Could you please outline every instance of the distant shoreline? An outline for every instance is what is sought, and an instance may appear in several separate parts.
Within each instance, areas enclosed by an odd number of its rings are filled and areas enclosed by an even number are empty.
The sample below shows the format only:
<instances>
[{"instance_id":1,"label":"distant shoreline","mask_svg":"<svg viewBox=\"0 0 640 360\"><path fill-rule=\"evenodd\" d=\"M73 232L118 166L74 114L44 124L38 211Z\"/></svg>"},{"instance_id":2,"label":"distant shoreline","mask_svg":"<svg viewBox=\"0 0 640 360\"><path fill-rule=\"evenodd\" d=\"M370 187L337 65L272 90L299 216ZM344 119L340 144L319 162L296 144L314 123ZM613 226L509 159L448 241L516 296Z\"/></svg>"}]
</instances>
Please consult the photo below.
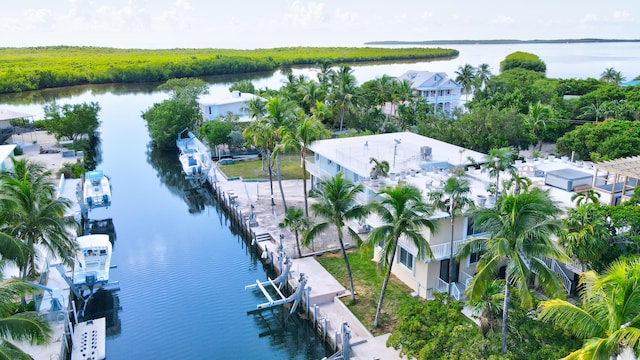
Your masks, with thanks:
<instances>
[{"instance_id":1,"label":"distant shoreline","mask_svg":"<svg viewBox=\"0 0 640 360\"><path fill-rule=\"evenodd\" d=\"M640 42L640 39L610 39L588 38L581 39L557 39L541 40L537 39L531 40L502 39L486 40L437 40L415 41L396 41L392 40L386 41L377 41L365 42L365 45L471 45L514 44L550 44L573 43L633 43Z\"/></svg>"}]
</instances>

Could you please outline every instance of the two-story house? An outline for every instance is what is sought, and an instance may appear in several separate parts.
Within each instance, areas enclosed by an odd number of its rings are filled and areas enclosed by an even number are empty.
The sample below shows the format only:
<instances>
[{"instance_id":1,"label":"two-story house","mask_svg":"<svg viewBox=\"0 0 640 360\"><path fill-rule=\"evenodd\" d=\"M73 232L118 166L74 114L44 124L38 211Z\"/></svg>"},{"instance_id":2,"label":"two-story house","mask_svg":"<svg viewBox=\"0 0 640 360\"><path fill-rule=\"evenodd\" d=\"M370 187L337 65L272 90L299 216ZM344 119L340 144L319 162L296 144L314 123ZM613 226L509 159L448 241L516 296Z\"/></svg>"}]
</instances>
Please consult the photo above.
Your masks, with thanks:
<instances>
[{"instance_id":1,"label":"two-story house","mask_svg":"<svg viewBox=\"0 0 640 360\"><path fill-rule=\"evenodd\" d=\"M486 155L481 153L409 132L403 132L356 137L321 140L311 144L310 148L314 153L313 159L307 160L307 168L311 175L311 185L316 187L318 180L330 178L341 171L347 179L363 185L364 191L357 200L363 204L375 200L379 190L386 186L394 186L401 181L415 186L421 190L426 200L431 191L440 190L453 172L462 169L471 189L471 198L476 201L476 206L492 206L495 201L488 190L495 179L475 167L486 161ZM638 171L628 174L604 177L603 169L597 174L598 167L607 167L608 163L594 165L589 163L572 161L565 157L560 159L550 156L546 159L535 159L516 160L515 166L520 176L527 176L532 182L532 186L548 189L553 199L564 209L574 206L571 196L592 184L595 189L603 192L602 202L608 202L607 192L624 187L628 194L630 187L637 182L626 178L639 178ZM392 273L421 296L428 297L433 291L447 291L448 285L451 248L451 220L446 212L437 211L430 217L437 223L438 229L434 234L425 229L424 236L428 241L433 254L432 259L418 260L416 248L409 242L401 239ZM481 254L477 251L465 259L454 262L452 296L462 298L464 290L476 271L475 266ZM488 236L475 226L468 214L455 219L453 251L454 257L462 245L471 237ZM551 270L557 272L567 292L575 287L574 264L559 264L547 258ZM389 163L390 170L387 177L376 179L371 178L371 158ZM366 219L366 225L374 227L379 223L375 215ZM501 181L509 179L509 174L501 174ZM607 174L613 174L612 169L607 168Z\"/></svg>"},{"instance_id":2,"label":"two-story house","mask_svg":"<svg viewBox=\"0 0 640 360\"><path fill-rule=\"evenodd\" d=\"M409 132L402 132L358 137L323 140L312 143L310 149L315 153L313 162L307 161L307 168L311 175L312 186L316 185L319 179L326 179L341 171L347 179L363 185L364 191L357 200L363 204L375 199L379 190L385 186L393 186L401 181L412 184L421 189L426 199L429 192L440 188L455 169L461 169L484 161L485 155L481 153ZM393 273L422 297L426 297L433 291L447 291L450 254L450 219L445 212L435 212L431 218L437 222L439 230L433 234L426 230L424 236L429 242L434 258L421 261L417 259L417 249L408 241L401 240L395 261L400 265L393 267ZM452 291L455 297L461 298L465 286L475 272L475 265L479 254L474 254L467 259L455 264L453 277L455 285ZM468 237L478 235L478 231L467 217L456 219L454 231L454 255ZM389 176L382 179L371 179L371 158L381 161L387 161L390 166ZM480 181L475 181L474 194L486 194L486 184ZM367 219L367 224L375 227L377 220L373 215Z\"/></svg>"},{"instance_id":3,"label":"two-story house","mask_svg":"<svg viewBox=\"0 0 640 360\"><path fill-rule=\"evenodd\" d=\"M223 95L210 95L212 94L203 95L198 98L198 102L202 116L204 121L212 121L221 116L225 116L230 113L239 117L238 122L248 122L252 121L248 113L248 102L256 98L263 99L266 103L266 100L256 95L248 93L243 93L236 90Z\"/></svg>"},{"instance_id":4,"label":"two-story house","mask_svg":"<svg viewBox=\"0 0 640 360\"><path fill-rule=\"evenodd\" d=\"M411 84L415 94L426 99L428 104L433 104L435 110L450 113L455 108L460 106L460 102L462 90L462 86L452 79L444 72L416 71L411 70L406 72L397 78L399 80L408 80Z\"/></svg>"}]
</instances>

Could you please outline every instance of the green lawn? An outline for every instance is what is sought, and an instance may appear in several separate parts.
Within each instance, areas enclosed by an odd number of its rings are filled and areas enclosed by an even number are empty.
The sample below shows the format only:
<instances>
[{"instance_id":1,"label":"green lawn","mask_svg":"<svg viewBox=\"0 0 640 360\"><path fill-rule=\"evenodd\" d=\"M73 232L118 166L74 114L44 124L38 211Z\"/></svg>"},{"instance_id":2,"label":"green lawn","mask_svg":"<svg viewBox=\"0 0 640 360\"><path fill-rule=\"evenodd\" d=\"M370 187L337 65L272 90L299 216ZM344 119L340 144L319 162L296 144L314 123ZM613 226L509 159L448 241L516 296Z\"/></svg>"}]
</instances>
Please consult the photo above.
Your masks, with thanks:
<instances>
[{"instance_id":1,"label":"green lawn","mask_svg":"<svg viewBox=\"0 0 640 360\"><path fill-rule=\"evenodd\" d=\"M219 168L224 172L227 177L236 177L240 176L244 179L268 179L269 177L268 171L265 163L265 171L262 170L262 162L259 158L258 160L236 161L230 165L219 165ZM300 166L300 157L295 155L286 155L280 157L281 176L283 180L302 179L302 170ZM275 165L273 171L273 180L277 180L277 175ZM310 177L307 173L307 179Z\"/></svg>"},{"instance_id":2,"label":"green lawn","mask_svg":"<svg viewBox=\"0 0 640 360\"><path fill-rule=\"evenodd\" d=\"M360 250L351 250L348 254L349 261L352 271L356 295L356 302L351 304L350 295L341 299L356 317L376 336L395 331L395 327L398 319L397 314L400 304L407 301L418 301L409 295L413 291L392 275L388 286L383 304L379 327L373 329L373 323L384 276L370 256L363 256ZM324 268L332 274L345 288L349 289L348 277L341 252L325 254L316 258Z\"/></svg>"}]
</instances>

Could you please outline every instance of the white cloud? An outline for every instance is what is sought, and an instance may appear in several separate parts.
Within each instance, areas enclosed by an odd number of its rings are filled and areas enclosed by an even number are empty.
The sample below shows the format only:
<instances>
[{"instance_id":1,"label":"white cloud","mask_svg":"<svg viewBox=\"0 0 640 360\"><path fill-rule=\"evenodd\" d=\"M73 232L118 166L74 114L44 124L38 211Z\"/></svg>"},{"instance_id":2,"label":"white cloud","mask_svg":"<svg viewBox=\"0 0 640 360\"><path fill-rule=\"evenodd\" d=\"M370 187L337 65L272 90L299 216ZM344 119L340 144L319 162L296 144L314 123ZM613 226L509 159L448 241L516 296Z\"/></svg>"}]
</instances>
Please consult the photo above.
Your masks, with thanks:
<instances>
[{"instance_id":1,"label":"white cloud","mask_svg":"<svg viewBox=\"0 0 640 360\"><path fill-rule=\"evenodd\" d=\"M427 20L433 18L434 14L434 13L430 11L426 11L422 13L420 17L423 20Z\"/></svg>"},{"instance_id":2,"label":"white cloud","mask_svg":"<svg viewBox=\"0 0 640 360\"><path fill-rule=\"evenodd\" d=\"M614 21L624 22L629 21L633 20L632 19L631 13L627 12L629 11L622 10L618 10L613 12L613 17Z\"/></svg>"},{"instance_id":3,"label":"white cloud","mask_svg":"<svg viewBox=\"0 0 640 360\"><path fill-rule=\"evenodd\" d=\"M303 27L316 26L325 22L326 18L324 11L324 3L309 2L305 3L304 1L293 0L286 11L282 16L286 23Z\"/></svg>"},{"instance_id":4,"label":"white cloud","mask_svg":"<svg viewBox=\"0 0 640 360\"><path fill-rule=\"evenodd\" d=\"M158 26L164 29L168 28L173 30L182 32L191 29L192 25L197 23L196 19L191 14L193 8L188 0L176 0L175 3L168 7L157 17L154 20L158 22Z\"/></svg>"},{"instance_id":5,"label":"white cloud","mask_svg":"<svg viewBox=\"0 0 640 360\"><path fill-rule=\"evenodd\" d=\"M497 24L510 25L515 23L515 21L512 17L503 15L501 15L496 17L490 22L493 24Z\"/></svg>"},{"instance_id":6,"label":"white cloud","mask_svg":"<svg viewBox=\"0 0 640 360\"><path fill-rule=\"evenodd\" d=\"M587 14L580 19L580 23L585 24L589 24L598 22L598 17L595 15L591 14Z\"/></svg>"},{"instance_id":7,"label":"white cloud","mask_svg":"<svg viewBox=\"0 0 640 360\"><path fill-rule=\"evenodd\" d=\"M40 8L38 9L26 9L24 13L24 21L20 23L27 27L30 30L35 29L44 30L51 29L55 20L53 12L50 9Z\"/></svg>"}]
</instances>

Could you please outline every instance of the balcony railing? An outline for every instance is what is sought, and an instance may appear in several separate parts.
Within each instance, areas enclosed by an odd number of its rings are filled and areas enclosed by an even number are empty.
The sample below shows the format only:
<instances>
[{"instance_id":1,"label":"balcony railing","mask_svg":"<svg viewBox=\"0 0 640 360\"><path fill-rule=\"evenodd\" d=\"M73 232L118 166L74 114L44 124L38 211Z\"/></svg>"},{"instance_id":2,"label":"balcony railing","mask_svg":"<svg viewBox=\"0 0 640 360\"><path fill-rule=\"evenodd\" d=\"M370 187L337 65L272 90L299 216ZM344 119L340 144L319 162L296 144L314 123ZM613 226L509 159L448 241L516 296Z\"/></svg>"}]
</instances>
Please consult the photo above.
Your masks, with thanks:
<instances>
[{"instance_id":1,"label":"balcony railing","mask_svg":"<svg viewBox=\"0 0 640 360\"><path fill-rule=\"evenodd\" d=\"M465 289L469 287L471 280L472 282L473 276L463 271L461 271L460 276L462 281L461 281L464 285Z\"/></svg>"},{"instance_id":2,"label":"balcony railing","mask_svg":"<svg viewBox=\"0 0 640 360\"><path fill-rule=\"evenodd\" d=\"M324 179L328 179L335 175L330 173L316 165L314 162L310 162L309 160L305 160L306 164L306 168L309 173L319 178Z\"/></svg>"},{"instance_id":3,"label":"balcony railing","mask_svg":"<svg viewBox=\"0 0 640 360\"><path fill-rule=\"evenodd\" d=\"M431 245L431 249L433 254L433 260L440 260L449 259L451 255L451 242L446 242L446 243L434 245ZM454 241L453 246L453 255L455 256L459 250L468 240L464 239L465 240L460 240Z\"/></svg>"},{"instance_id":4,"label":"balcony railing","mask_svg":"<svg viewBox=\"0 0 640 360\"><path fill-rule=\"evenodd\" d=\"M436 289L437 292L441 292L448 293L449 289L449 283L439 278L438 277L438 281ZM450 294L453 298L457 300L461 300L462 299L462 295L459 288L457 287L455 283L453 283L451 287L451 294Z\"/></svg>"},{"instance_id":5,"label":"balcony railing","mask_svg":"<svg viewBox=\"0 0 640 360\"><path fill-rule=\"evenodd\" d=\"M572 282L561 267L556 260L547 258L544 261L549 268L557 274L558 274L567 293L570 293L572 286Z\"/></svg>"}]
</instances>

